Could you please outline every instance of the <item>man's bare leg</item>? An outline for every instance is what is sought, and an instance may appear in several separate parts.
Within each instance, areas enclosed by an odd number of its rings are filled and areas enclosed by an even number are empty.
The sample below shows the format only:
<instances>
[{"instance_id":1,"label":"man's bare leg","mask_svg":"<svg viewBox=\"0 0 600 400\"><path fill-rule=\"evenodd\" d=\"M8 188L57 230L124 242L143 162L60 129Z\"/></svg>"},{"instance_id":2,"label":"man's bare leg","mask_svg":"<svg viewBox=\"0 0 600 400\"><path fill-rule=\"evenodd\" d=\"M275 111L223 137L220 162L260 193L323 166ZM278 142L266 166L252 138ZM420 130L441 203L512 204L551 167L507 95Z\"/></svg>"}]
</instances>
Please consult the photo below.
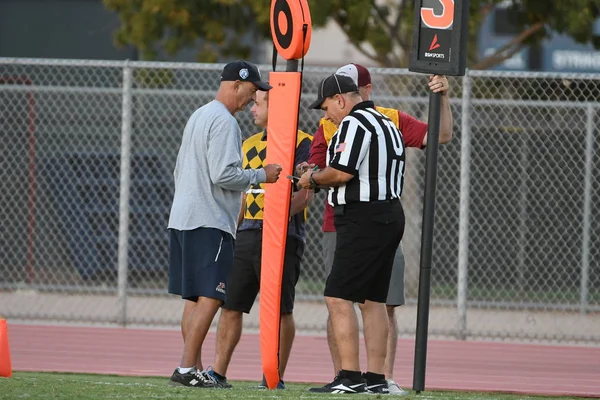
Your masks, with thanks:
<instances>
[{"instance_id":1,"label":"man's bare leg","mask_svg":"<svg viewBox=\"0 0 600 400\"><path fill-rule=\"evenodd\" d=\"M333 333L333 329L330 317L328 315L327 324L327 341L332 359L334 370L334 376L338 376L337 375L341 369L341 365L340 356L336 341L335 342L335 337Z\"/></svg>"},{"instance_id":2,"label":"man's bare leg","mask_svg":"<svg viewBox=\"0 0 600 400\"><path fill-rule=\"evenodd\" d=\"M349 371L360 371L359 360L359 329L357 316L352 302L347 300L325 296L325 300L327 305L332 325L334 337L339 352L341 369Z\"/></svg>"},{"instance_id":3,"label":"man's bare leg","mask_svg":"<svg viewBox=\"0 0 600 400\"><path fill-rule=\"evenodd\" d=\"M280 378L282 381L285 372L290 355L293 343L295 336L295 323L294 318L292 313L284 314L281 316L280 329L279 358L279 370Z\"/></svg>"},{"instance_id":4,"label":"man's bare leg","mask_svg":"<svg viewBox=\"0 0 600 400\"><path fill-rule=\"evenodd\" d=\"M184 343L186 339L187 325L189 321L189 318L195 306L196 306L196 302L188 300L185 300L184 308L183 310L181 324L181 330Z\"/></svg>"},{"instance_id":5,"label":"man's bare leg","mask_svg":"<svg viewBox=\"0 0 600 400\"><path fill-rule=\"evenodd\" d=\"M386 350L388 339L388 318L385 304L366 300L364 304L359 305L361 312L363 321L364 337L366 348L368 365L367 370L369 372L383 375L386 356Z\"/></svg>"},{"instance_id":6,"label":"man's bare leg","mask_svg":"<svg viewBox=\"0 0 600 400\"><path fill-rule=\"evenodd\" d=\"M185 335L186 339L184 343L184 348L181 360L180 367L185 368L189 368L195 366L199 369L203 369L201 361L201 354L202 346L213 319L221 305L222 301L215 299L203 297L199 297L198 301L189 316L189 320L185 328Z\"/></svg>"},{"instance_id":7,"label":"man's bare leg","mask_svg":"<svg viewBox=\"0 0 600 400\"><path fill-rule=\"evenodd\" d=\"M234 351L241 338L243 317L242 312L223 309L218 323L216 356L213 370L221 375L225 376ZM282 380L287 366L295 335L295 323L293 318L293 314L282 315L280 329L280 343L279 358L280 364L279 369Z\"/></svg>"},{"instance_id":8,"label":"man's bare leg","mask_svg":"<svg viewBox=\"0 0 600 400\"><path fill-rule=\"evenodd\" d=\"M243 314L241 311L222 309L218 323L215 362L213 367L214 371L221 375L226 376L228 367L235 349L240 340L242 332Z\"/></svg>"},{"instance_id":9,"label":"man's bare leg","mask_svg":"<svg viewBox=\"0 0 600 400\"><path fill-rule=\"evenodd\" d=\"M397 346L398 338L398 332L394 306L386 306L386 309L388 317L388 333L387 348L385 362L385 373L386 379L393 379L394 366L396 355Z\"/></svg>"},{"instance_id":10,"label":"man's bare leg","mask_svg":"<svg viewBox=\"0 0 600 400\"><path fill-rule=\"evenodd\" d=\"M323 232L322 253L325 264L325 270L328 276L332 267L335 250L336 240L336 232ZM339 352L333 332L330 316L328 314L327 323L327 341L332 359L334 371L334 376L337 376L341 368L341 364Z\"/></svg>"}]
</instances>

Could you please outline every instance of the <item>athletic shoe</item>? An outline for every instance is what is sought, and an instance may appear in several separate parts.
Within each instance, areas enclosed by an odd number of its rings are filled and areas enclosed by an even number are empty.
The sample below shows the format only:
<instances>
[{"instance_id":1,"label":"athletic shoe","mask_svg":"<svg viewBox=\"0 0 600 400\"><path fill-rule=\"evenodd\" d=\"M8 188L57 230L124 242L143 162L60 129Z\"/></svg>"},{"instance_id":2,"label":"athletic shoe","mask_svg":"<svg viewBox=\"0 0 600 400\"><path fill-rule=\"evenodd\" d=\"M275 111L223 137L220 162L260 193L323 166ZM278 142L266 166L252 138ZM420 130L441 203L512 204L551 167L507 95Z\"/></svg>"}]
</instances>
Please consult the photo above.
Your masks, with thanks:
<instances>
[{"instance_id":1,"label":"athletic shoe","mask_svg":"<svg viewBox=\"0 0 600 400\"><path fill-rule=\"evenodd\" d=\"M381 383L370 384L366 384L366 390L368 393L375 394L390 394L390 393L387 382L385 380Z\"/></svg>"},{"instance_id":2,"label":"athletic shoe","mask_svg":"<svg viewBox=\"0 0 600 400\"><path fill-rule=\"evenodd\" d=\"M318 389L327 388L331 388L333 384L339 380L339 375L336 375L334 378L334 380L332 382L325 385L321 388L310 388L309 391L313 391Z\"/></svg>"},{"instance_id":3,"label":"athletic shoe","mask_svg":"<svg viewBox=\"0 0 600 400\"><path fill-rule=\"evenodd\" d=\"M261 383L256 387L259 389L268 389L265 377L263 376ZM285 389L285 385L283 380L280 379L276 387L276 389Z\"/></svg>"},{"instance_id":4,"label":"athletic shoe","mask_svg":"<svg viewBox=\"0 0 600 400\"><path fill-rule=\"evenodd\" d=\"M309 391L316 393L330 393L334 394L353 393L368 393L366 389L366 385L364 381L357 382L351 380L347 378L341 378L337 375L336 378L330 383L322 387L314 388L310 388Z\"/></svg>"},{"instance_id":5,"label":"athletic shoe","mask_svg":"<svg viewBox=\"0 0 600 400\"><path fill-rule=\"evenodd\" d=\"M228 383L226 377L221 378L217 376L215 372L212 367L208 367L207 369L201 372L207 382L208 382L215 388L220 388L227 389L232 388L232 385Z\"/></svg>"},{"instance_id":6,"label":"athletic shoe","mask_svg":"<svg viewBox=\"0 0 600 400\"><path fill-rule=\"evenodd\" d=\"M176 368L169 380L169 385L174 386L196 387L201 388L211 388L216 387L212 383L207 381L202 372L197 370L196 368L193 368L189 371L185 373L181 373L178 368Z\"/></svg>"},{"instance_id":7,"label":"athletic shoe","mask_svg":"<svg viewBox=\"0 0 600 400\"><path fill-rule=\"evenodd\" d=\"M409 391L404 390L394 381L390 379L386 381L388 385L389 394L394 395L409 395Z\"/></svg>"},{"instance_id":8,"label":"athletic shoe","mask_svg":"<svg viewBox=\"0 0 600 400\"><path fill-rule=\"evenodd\" d=\"M388 383L384 378L377 380L370 381L366 378L366 374L363 374L362 377L366 384L366 392L374 394L389 394Z\"/></svg>"}]
</instances>

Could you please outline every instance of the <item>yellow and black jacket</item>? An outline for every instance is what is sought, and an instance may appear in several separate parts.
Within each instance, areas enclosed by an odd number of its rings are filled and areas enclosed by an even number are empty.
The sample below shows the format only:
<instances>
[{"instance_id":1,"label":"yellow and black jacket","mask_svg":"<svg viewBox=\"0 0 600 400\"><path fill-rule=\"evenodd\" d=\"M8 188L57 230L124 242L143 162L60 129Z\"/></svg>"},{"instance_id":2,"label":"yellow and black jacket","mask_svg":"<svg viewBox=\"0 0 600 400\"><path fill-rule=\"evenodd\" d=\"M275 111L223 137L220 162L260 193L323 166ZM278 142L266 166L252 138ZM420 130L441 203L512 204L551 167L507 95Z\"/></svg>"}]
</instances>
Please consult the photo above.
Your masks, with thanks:
<instances>
[{"instance_id":1,"label":"yellow and black jacket","mask_svg":"<svg viewBox=\"0 0 600 400\"><path fill-rule=\"evenodd\" d=\"M250 187L246 193L246 206L244 212L244 218L237 231L256 229L262 229L264 205L264 184L255 184ZM243 161L243 168L260 168L264 167L267 153L267 132L263 131L252 136L245 140L242 145ZM308 160L310 148L312 140L312 136L302 131L298 130L294 163L294 167L300 163ZM290 219L288 230L288 234L305 241L305 213L298 213ZM294 186L294 192L298 189Z\"/></svg>"}]
</instances>

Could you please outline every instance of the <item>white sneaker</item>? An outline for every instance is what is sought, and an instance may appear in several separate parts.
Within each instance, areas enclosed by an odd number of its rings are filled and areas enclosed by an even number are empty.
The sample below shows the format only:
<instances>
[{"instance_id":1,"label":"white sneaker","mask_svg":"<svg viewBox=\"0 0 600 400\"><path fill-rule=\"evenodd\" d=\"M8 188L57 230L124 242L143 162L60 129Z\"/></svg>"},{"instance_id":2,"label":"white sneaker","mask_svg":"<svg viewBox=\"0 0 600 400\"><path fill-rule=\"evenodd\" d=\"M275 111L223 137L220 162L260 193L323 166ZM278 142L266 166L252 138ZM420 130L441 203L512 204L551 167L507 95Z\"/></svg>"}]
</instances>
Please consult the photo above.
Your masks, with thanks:
<instances>
[{"instance_id":1,"label":"white sneaker","mask_svg":"<svg viewBox=\"0 0 600 400\"><path fill-rule=\"evenodd\" d=\"M394 381L390 379L387 380L389 393L391 395L408 395L409 393L410 392L404 390Z\"/></svg>"}]
</instances>

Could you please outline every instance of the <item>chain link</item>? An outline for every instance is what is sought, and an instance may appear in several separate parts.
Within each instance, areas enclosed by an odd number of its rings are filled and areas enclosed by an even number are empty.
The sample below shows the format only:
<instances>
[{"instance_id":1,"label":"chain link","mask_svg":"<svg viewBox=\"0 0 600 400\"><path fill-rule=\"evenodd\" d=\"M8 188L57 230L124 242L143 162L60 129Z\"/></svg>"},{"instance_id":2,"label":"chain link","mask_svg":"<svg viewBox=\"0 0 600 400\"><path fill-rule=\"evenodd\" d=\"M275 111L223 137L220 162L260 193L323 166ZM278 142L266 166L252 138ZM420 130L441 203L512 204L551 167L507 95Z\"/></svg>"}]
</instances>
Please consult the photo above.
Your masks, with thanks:
<instances>
[{"instance_id":1,"label":"chain link","mask_svg":"<svg viewBox=\"0 0 600 400\"><path fill-rule=\"evenodd\" d=\"M0 133L1 137L0 190L0 314L18 319L177 326L180 316L180 301L166 294L168 255L167 220L173 193L172 174L183 128L193 110L213 99L223 65L52 60L0 59ZM430 329L431 335L547 341L600 343L600 271L597 244L600 240L598 159L595 152L598 121L600 75L568 75L469 71L465 78L450 78L454 125L454 141L440 147L432 272ZM406 306L399 309L400 334L413 335L418 289L425 151L409 148L403 204L407 218L403 246L406 257ZM326 315L322 294L326 277L321 254L321 226L324 194L319 192L309 210L307 245L297 288L296 323L300 330L324 332ZM426 121L428 104L427 78L404 70L372 68L374 101L381 106L397 108ZM299 128L314 133L322 113L308 110L320 80L335 70L328 68L307 68L304 72ZM119 207L124 172L129 178L129 233L127 237L126 286L119 287ZM248 111L236 114L245 136L258 132ZM122 168L122 135L127 131L131 136L130 166ZM131 68L131 89L123 85L125 68ZM244 321L249 328L258 328L255 313Z\"/></svg>"}]
</instances>

